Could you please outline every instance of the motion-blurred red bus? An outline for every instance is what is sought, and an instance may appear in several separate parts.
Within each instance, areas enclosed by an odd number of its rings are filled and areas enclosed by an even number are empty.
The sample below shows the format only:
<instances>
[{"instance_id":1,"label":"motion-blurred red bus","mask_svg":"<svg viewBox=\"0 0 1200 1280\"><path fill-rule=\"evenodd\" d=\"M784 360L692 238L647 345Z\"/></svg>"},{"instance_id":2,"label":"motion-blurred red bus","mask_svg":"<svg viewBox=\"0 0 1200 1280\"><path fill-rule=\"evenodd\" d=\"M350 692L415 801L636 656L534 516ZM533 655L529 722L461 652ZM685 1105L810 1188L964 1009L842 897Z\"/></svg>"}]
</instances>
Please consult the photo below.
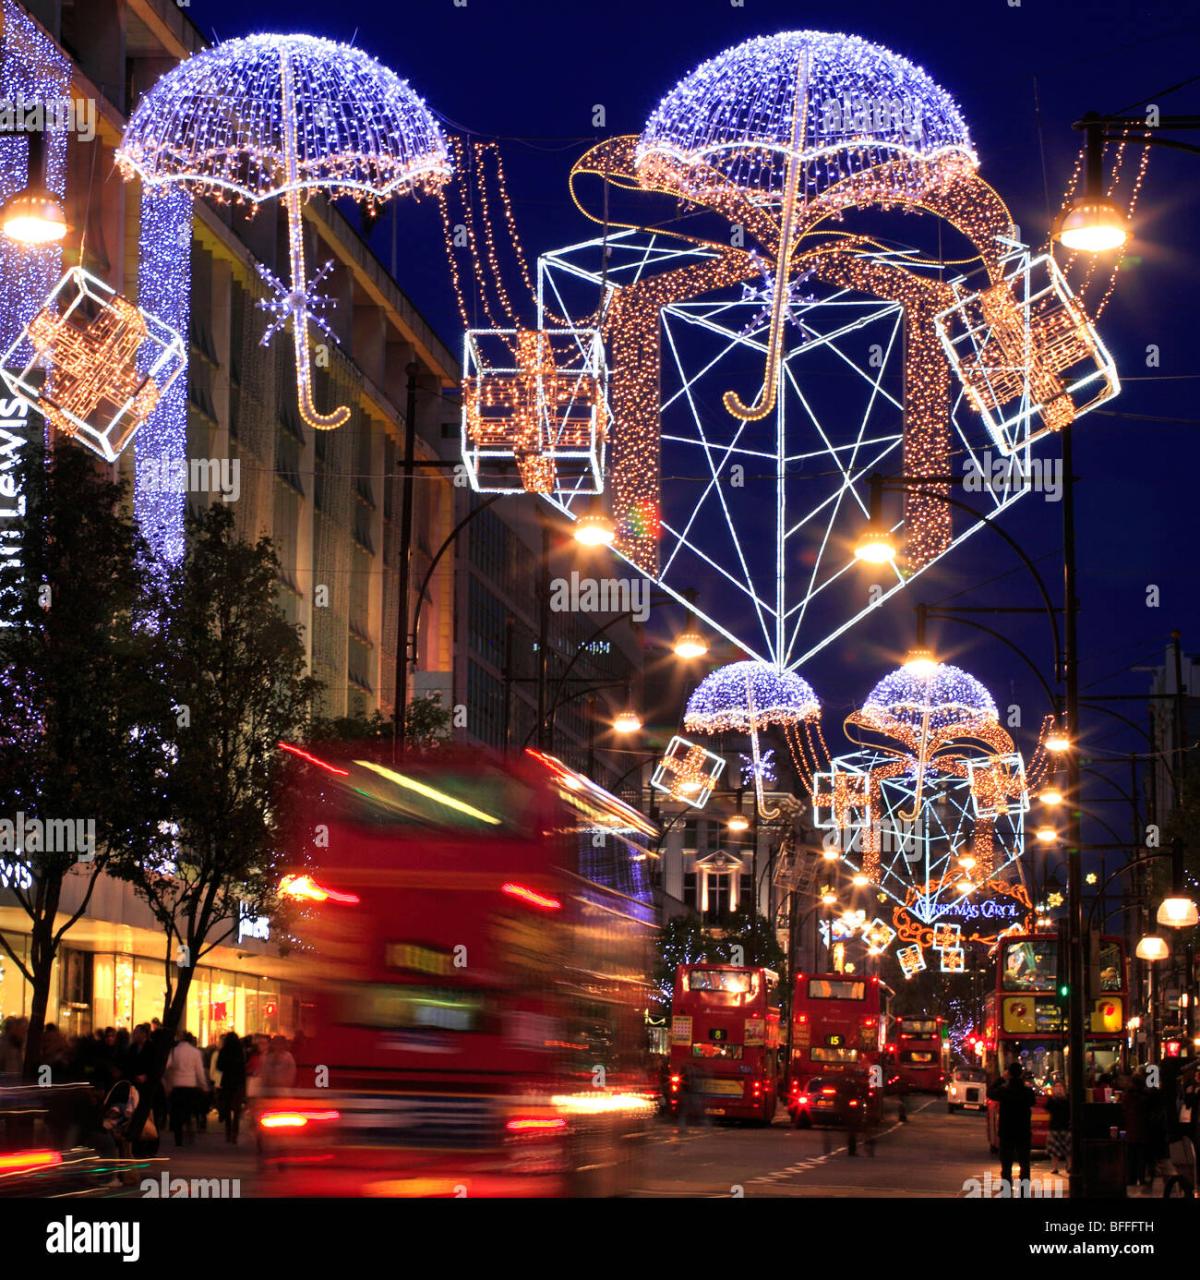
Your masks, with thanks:
<instances>
[{"instance_id":1,"label":"motion-blurred red bus","mask_svg":"<svg viewBox=\"0 0 1200 1280\"><path fill-rule=\"evenodd\" d=\"M900 1089L905 1092L942 1093L945 1087L948 1050L942 1035L943 1019L939 1017L925 1017L902 1015L896 1018L894 1026L894 1063Z\"/></svg>"},{"instance_id":2,"label":"motion-blurred red bus","mask_svg":"<svg viewBox=\"0 0 1200 1280\"><path fill-rule=\"evenodd\" d=\"M656 1089L648 1074L644 1029L649 951L655 925L642 844L655 830L639 813L551 757L528 752L515 763L441 756L384 763L387 755L334 748L301 752L308 787L301 825L323 837L284 885L286 895L308 904L293 927L303 950L304 1012L296 1090L258 1102L256 1119L269 1192L280 1195L451 1196L610 1194L628 1188L639 1138L655 1109Z\"/></svg>"},{"instance_id":3,"label":"motion-blurred red bus","mask_svg":"<svg viewBox=\"0 0 1200 1280\"><path fill-rule=\"evenodd\" d=\"M780 1043L780 985L778 975L770 969L703 963L681 965L677 968L673 993L667 1107L672 1116L690 1101L684 1094L691 1091L706 1116L749 1120L769 1125L777 1110Z\"/></svg>"},{"instance_id":4,"label":"motion-blurred red bus","mask_svg":"<svg viewBox=\"0 0 1200 1280\"><path fill-rule=\"evenodd\" d=\"M997 990L987 996L986 1009L987 1066L991 1080L1004 1074L1012 1062L1020 1062L1039 1099L1032 1116L1034 1149L1045 1149L1049 1122L1045 1102L1055 1084L1066 1084L1068 1027L1061 984L1066 982L1063 948L1057 933L1001 936L997 945ZM1096 954L1089 958L1094 988L1087 1001L1088 1017L1085 1042L1085 1078L1090 1086L1099 1075L1119 1073L1124 1065L1128 978L1124 940L1114 935L1096 939ZM991 1149L998 1149L998 1103L988 1100L988 1136Z\"/></svg>"},{"instance_id":5,"label":"motion-blurred red bus","mask_svg":"<svg viewBox=\"0 0 1200 1280\"><path fill-rule=\"evenodd\" d=\"M791 1059L788 1065L787 1104L793 1119L811 1080L844 1071L865 1072L875 1093L880 1096L885 1084L883 1068L892 990L876 976L840 973L814 974L799 973L795 976L791 1014ZM874 1066L882 1069L873 1075Z\"/></svg>"}]
</instances>

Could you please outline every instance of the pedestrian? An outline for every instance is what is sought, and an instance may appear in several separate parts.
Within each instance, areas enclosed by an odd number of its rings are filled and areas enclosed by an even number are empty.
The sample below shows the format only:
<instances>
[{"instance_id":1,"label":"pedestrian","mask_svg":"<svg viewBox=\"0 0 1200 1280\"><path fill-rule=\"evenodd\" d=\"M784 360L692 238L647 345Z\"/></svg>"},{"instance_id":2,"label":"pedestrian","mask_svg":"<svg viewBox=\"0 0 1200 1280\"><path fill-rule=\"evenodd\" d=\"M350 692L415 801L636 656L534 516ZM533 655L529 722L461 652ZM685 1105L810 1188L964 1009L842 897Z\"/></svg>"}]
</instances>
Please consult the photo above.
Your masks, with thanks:
<instances>
[{"instance_id":1,"label":"pedestrian","mask_svg":"<svg viewBox=\"0 0 1200 1280\"><path fill-rule=\"evenodd\" d=\"M236 1033L231 1031L226 1034L216 1057L216 1065L220 1075L220 1094L227 1141L236 1145L238 1141L241 1112L245 1105L247 1076L245 1054L240 1040Z\"/></svg>"},{"instance_id":2,"label":"pedestrian","mask_svg":"<svg viewBox=\"0 0 1200 1280\"><path fill-rule=\"evenodd\" d=\"M207 1080L202 1055L185 1032L172 1049L168 1058L164 1078L164 1085L170 1102L170 1122L177 1148L183 1145L183 1136L185 1131L192 1137L192 1122L201 1098L207 1091Z\"/></svg>"},{"instance_id":3,"label":"pedestrian","mask_svg":"<svg viewBox=\"0 0 1200 1280\"><path fill-rule=\"evenodd\" d=\"M1047 1144L1048 1155L1051 1162L1051 1174L1060 1174L1060 1165L1065 1169L1069 1168L1070 1138L1070 1107L1065 1088L1061 1081L1056 1081L1053 1086L1051 1095L1047 1101L1047 1107L1049 1120Z\"/></svg>"},{"instance_id":4,"label":"pedestrian","mask_svg":"<svg viewBox=\"0 0 1200 1280\"><path fill-rule=\"evenodd\" d=\"M1128 1186L1145 1187L1148 1173L1152 1176L1152 1168L1149 1164L1148 1125L1149 1099L1144 1070L1139 1068L1132 1078L1129 1088L1123 1094L1122 1105L1128 1157Z\"/></svg>"},{"instance_id":5,"label":"pedestrian","mask_svg":"<svg viewBox=\"0 0 1200 1280\"><path fill-rule=\"evenodd\" d=\"M1021 1187L1012 1183L1012 1168L1014 1161L1018 1163L1020 1182L1028 1189L1030 1178L1032 1135L1032 1111L1036 1101L1035 1091L1025 1082L1023 1068L1018 1060L1008 1066L1007 1079L998 1077L988 1089L988 1099L999 1103L998 1130L1002 1182L1011 1187L1014 1199L1020 1196Z\"/></svg>"},{"instance_id":6,"label":"pedestrian","mask_svg":"<svg viewBox=\"0 0 1200 1280\"><path fill-rule=\"evenodd\" d=\"M267 1096L285 1093L294 1087L296 1076L296 1062L288 1047L288 1042L281 1034L271 1037L268 1049L261 1066L262 1092Z\"/></svg>"}]
</instances>

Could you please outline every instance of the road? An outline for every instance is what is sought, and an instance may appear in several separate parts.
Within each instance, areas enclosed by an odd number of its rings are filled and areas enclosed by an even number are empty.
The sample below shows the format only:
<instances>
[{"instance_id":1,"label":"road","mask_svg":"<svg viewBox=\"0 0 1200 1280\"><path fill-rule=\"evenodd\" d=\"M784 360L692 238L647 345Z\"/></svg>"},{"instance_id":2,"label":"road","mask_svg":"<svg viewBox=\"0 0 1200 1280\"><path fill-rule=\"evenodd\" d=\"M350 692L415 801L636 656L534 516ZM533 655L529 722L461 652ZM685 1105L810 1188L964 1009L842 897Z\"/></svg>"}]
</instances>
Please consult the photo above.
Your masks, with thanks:
<instances>
[{"instance_id":1,"label":"road","mask_svg":"<svg viewBox=\"0 0 1200 1280\"><path fill-rule=\"evenodd\" d=\"M849 1157L842 1129L793 1129L782 1110L770 1129L717 1125L691 1130L682 1136L662 1127L650 1140L644 1177L635 1195L697 1197L808 1196L839 1197L962 1196L968 1179L982 1180L986 1170L999 1173L987 1150L985 1118L979 1113L948 1114L943 1099L918 1097L909 1101L909 1122L901 1125L893 1112L883 1120L873 1158L859 1140L857 1157ZM1049 1167L1036 1159L1032 1175L1037 1180Z\"/></svg>"}]
</instances>

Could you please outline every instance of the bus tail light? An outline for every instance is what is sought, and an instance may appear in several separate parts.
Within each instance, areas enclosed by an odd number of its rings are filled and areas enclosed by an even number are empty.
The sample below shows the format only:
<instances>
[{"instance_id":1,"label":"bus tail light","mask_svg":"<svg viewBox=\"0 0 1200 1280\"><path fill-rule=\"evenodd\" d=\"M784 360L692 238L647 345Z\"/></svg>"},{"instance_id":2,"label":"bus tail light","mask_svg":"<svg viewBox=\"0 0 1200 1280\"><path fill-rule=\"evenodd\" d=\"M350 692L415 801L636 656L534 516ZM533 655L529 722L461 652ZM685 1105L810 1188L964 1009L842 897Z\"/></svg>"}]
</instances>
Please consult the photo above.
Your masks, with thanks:
<instances>
[{"instance_id":1,"label":"bus tail light","mask_svg":"<svg viewBox=\"0 0 1200 1280\"><path fill-rule=\"evenodd\" d=\"M682 1079L681 1075L677 1074L672 1074L669 1078L670 1091L674 1094L679 1093L681 1085Z\"/></svg>"},{"instance_id":2,"label":"bus tail light","mask_svg":"<svg viewBox=\"0 0 1200 1280\"><path fill-rule=\"evenodd\" d=\"M570 1126L565 1118L548 1111L537 1110L511 1114L505 1122L505 1143L509 1168L513 1173L532 1174L560 1173L567 1168L567 1146L565 1142Z\"/></svg>"},{"instance_id":3,"label":"bus tail light","mask_svg":"<svg viewBox=\"0 0 1200 1280\"><path fill-rule=\"evenodd\" d=\"M796 1098L797 1105L802 1106L806 1106L809 1104L810 1100L809 1096L805 1094L799 1094Z\"/></svg>"},{"instance_id":4,"label":"bus tail light","mask_svg":"<svg viewBox=\"0 0 1200 1280\"><path fill-rule=\"evenodd\" d=\"M558 899L539 892L527 886L513 882L506 882L500 887L503 893L527 905L546 911L556 911L562 909L562 902Z\"/></svg>"},{"instance_id":5,"label":"bus tail light","mask_svg":"<svg viewBox=\"0 0 1200 1280\"><path fill-rule=\"evenodd\" d=\"M820 1089L821 1096L833 1096L837 1093L836 1087L828 1086Z\"/></svg>"},{"instance_id":6,"label":"bus tail light","mask_svg":"<svg viewBox=\"0 0 1200 1280\"><path fill-rule=\"evenodd\" d=\"M334 1109L309 1110L305 1109L276 1109L263 1112L260 1116L258 1122L260 1128L270 1130L296 1131L308 1127L310 1123L335 1121L340 1118L340 1112Z\"/></svg>"}]
</instances>

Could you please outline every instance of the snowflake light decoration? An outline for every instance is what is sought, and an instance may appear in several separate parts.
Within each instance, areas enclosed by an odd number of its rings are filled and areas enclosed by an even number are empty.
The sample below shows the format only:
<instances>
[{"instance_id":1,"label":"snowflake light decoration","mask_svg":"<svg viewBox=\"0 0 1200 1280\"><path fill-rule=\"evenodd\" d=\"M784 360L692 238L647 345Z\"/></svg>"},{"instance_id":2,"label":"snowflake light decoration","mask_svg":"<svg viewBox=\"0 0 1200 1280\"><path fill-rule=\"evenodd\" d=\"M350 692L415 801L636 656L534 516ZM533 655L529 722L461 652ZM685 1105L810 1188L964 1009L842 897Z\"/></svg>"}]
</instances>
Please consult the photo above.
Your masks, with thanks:
<instances>
[{"instance_id":1,"label":"snowflake light decoration","mask_svg":"<svg viewBox=\"0 0 1200 1280\"><path fill-rule=\"evenodd\" d=\"M776 282L765 261L755 254L759 264L761 279L759 283L747 282L741 286L742 303L756 304L756 309L741 329L742 337L756 334L768 324L774 312ZM806 339L817 335L803 320L803 311L816 302L816 297L808 286L815 273L809 269L788 280L783 308L784 319L795 326Z\"/></svg>"},{"instance_id":2,"label":"snowflake light decoration","mask_svg":"<svg viewBox=\"0 0 1200 1280\"><path fill-rule=\"evenodd\" d=\"M138 179L151 194L178 185L195 194L255 207L267 199L282 197L287 211L291 287L273 300L291 322L301 417L313 428L330 429L345 425L351 414L347 405L322 414L314 404L308 325L318 298L306 276L301 201L315 192L351 197L372 206L397 194L438 191L451 174L450 154L444 136L422 99L403 81L360 49L307 35L260 34L234 40L200 51L163 76L139 103L127 125L116 161L126 179Z\"/></svg>"},{"instance_id":3,"label":"snowflake light decoration","mask_svg":"<svg viewBox=\"0 0 1200 1280\"><path fill-rule=\"evenodd\" d=\"M748 777L756 780L760 780L767 785L775 784L777 778L777 774L774 749L766 749L761 752L757 762L751 754L739 753L739 760L743 778Z\"/></svg>"}]
</instances>

